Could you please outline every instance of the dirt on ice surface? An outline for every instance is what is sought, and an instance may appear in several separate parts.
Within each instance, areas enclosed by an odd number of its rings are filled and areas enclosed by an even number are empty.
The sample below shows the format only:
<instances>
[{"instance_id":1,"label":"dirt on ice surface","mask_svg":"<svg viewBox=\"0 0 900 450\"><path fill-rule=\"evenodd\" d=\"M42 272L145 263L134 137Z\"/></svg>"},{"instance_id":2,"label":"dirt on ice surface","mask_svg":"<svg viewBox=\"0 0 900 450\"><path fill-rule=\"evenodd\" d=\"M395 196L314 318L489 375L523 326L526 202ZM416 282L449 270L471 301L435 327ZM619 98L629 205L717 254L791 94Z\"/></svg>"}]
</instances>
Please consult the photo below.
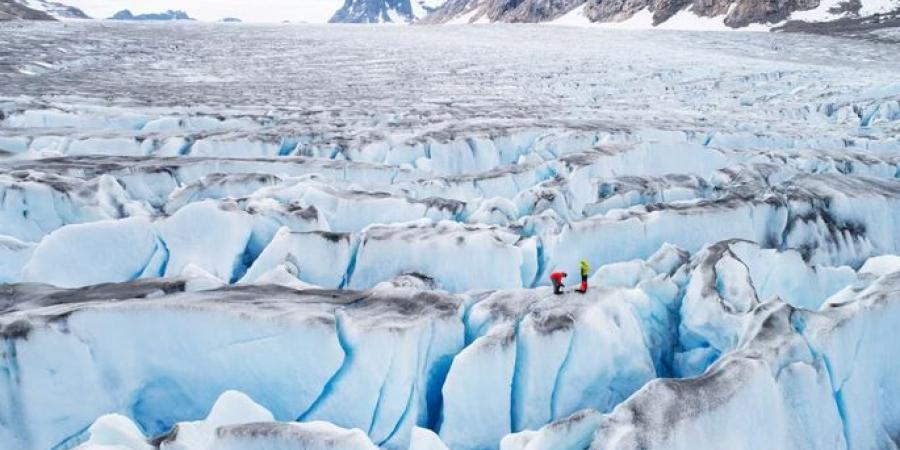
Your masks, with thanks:
<instances>
[{"instance_id":1,"label":"dirt on ice surface","mask_svg":"<svg viewBox=\"0 0 900 450\"><path fill-rule=\"evenodd\" d=\"M542 450L705 448L787 449L886 448L900 436L898 348L883 348L900 335L900 64L895 43L782 33L623 31L531 25L405 27L66 22L62 23L0 23L0 284L0 448L33 449L279 449ZM591 265L588 294L552 295L549 273L564 270L576 286L582 257Z\"/></svg>"}]
</instances>

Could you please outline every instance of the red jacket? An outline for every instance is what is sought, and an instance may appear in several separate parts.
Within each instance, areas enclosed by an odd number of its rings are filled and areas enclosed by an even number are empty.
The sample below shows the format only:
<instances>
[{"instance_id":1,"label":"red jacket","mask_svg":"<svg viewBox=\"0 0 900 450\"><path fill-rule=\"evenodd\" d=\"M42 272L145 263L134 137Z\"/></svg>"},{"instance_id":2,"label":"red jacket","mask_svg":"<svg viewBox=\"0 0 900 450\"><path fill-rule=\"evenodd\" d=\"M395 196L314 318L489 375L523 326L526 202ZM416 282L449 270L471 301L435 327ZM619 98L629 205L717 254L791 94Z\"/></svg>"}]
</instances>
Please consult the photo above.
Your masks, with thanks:
<instances>
[{"instance_id":1,"label":"red jacket","mask_svg":"<svg viewBox=\"0 0 900 450\"><path fill-rule=\"evenodd\" d=\"M568 275L564 272L554 272L550 275L550 279L554 282L560 284L562 284L564 278Z\"/></svg>"}]
</instances>

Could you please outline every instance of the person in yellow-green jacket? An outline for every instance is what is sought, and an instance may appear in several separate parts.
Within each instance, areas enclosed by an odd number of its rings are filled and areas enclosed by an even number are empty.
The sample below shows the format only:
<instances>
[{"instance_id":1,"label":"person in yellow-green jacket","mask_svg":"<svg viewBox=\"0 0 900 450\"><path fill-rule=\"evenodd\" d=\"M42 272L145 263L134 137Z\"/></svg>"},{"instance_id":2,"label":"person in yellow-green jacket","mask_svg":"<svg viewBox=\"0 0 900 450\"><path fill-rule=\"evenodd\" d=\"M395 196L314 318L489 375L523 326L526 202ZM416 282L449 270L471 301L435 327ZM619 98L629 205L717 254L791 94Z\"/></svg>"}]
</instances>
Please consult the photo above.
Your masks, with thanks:
<instances>
[{"instance_id":1,"label":"person in yellow-green jacket","mask_svg":"<svg viewBox=\"0 0 900 450\"><path fill-rule=\"evenodd\" d=\"M590 271L590 266L586 259L581 259L580 263L581 283L580 287L575 290L581 293L586 293L587 289L587 282Z\"/></svg>"}]
</instances>

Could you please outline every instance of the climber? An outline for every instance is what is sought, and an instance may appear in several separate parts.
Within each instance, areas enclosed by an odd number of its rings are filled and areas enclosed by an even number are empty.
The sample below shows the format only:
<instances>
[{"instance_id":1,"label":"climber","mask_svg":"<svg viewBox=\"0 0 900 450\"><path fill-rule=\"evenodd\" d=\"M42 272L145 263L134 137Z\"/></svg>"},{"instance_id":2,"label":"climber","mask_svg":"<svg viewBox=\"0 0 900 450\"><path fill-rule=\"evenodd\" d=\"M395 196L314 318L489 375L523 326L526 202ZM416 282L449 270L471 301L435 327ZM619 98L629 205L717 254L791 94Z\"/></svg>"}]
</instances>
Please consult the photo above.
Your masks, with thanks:
<instances>
[{"instance_id":1,"label":"climber","mask_svg":"<svg viewBox=\"0 0 900 450\"><path fill-rule=\"evenodd\" d=\"M553 285L554 294L560 295L564 292L562 290L564 286L563 280L568 275L564 272L553 272L550 276L551 281Z\"/></svg>"},{"instance_id":2,"label":"climber","mask_svg":"<svg viewBox=\"0 0 900 450\"><path fill-rule=\"evenodd\" d=\"M576 291L582 293L586 293L587 289L587 283L590 270L590 266L586 259L581 259L580 263L581 285Z\"/></svg>"}]
</instances>

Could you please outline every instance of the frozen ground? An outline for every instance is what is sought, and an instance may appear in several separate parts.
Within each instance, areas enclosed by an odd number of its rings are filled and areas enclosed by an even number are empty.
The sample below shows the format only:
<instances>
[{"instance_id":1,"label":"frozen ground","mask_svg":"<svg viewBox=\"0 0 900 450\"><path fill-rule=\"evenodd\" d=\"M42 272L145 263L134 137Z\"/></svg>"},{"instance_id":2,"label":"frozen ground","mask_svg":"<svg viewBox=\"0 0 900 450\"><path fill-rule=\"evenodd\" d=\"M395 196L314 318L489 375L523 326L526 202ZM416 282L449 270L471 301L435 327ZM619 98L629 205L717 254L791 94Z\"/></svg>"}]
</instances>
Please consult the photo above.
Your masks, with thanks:
<instances>
[{"instance_id":1,"label":"frozen ground","mask_svg":"<svg viewBox=\"0 0 900 450\"><path fill-rule=\"evenodd\" d=\"M366 449L536 450L729 448L880 449L900 446L897 346L900 312L900 79L895 44L788 34L637 32L541 26L362 27L174 25L67 23L0 25L0 264L0 432L0 448L45 449ZM567 270L572 284L580 257L591 261L592 291L555 297L546 285L549 272Z\"/></svg>"}]
</instances>

